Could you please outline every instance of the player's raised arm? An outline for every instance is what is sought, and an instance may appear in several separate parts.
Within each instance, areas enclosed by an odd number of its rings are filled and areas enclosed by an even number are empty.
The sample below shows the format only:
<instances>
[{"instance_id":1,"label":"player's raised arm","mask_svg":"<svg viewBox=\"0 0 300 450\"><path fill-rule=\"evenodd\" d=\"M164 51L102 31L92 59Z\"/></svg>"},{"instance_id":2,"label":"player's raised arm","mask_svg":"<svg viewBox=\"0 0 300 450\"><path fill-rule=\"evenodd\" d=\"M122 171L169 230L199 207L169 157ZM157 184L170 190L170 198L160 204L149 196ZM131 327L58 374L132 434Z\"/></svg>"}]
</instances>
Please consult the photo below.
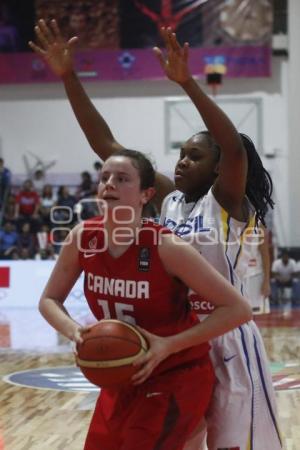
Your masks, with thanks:
<instances>
[{"instance_id":1,"label":"player's raised arm","mask_svg":"<svg viewBox=\"0 0 300 450\"><path fill-rule=\"evenodd\" d=\"M52 20L48 26L44 20L39 20L38 24L35 28L36 35L39 45L30 41L29 45L37 54L41 56L51 69L53 73L62 79L69 100L76 118L90 145L95 152L102 160L106 160L110 156L116 151L124 148L121 144L116 141L109 126L90 100L81 82L75 72L74 67L74 52L78 37L73 37L67 41L63 38L56 21ZM159 211L164 197L174 190L174 184L169 178L162 174L157 172L155 183L156 194L153 201Z\"/></svg>"},{"instance_id":2,"label":"player's raised arm","mask_svg":"<svg viewBox=\"0 0 300 450\"><path fill-rule=\"evenodd\" d=\"M109 127L102 116L97 110L89 98L75 72L74 67L74 52L78 37L73 37L67 41L62 36L56 21L52 20L48 26L44 20L39 20L35 30L39 45L29 41L30 47L41 56L51 69L53 73L62 79L69 100L76 118L80 125L90 145L97 155L103 160L107 159L114 152L124 147L116 141Z\"/></svg>"},{"instance_id":3,"label":"player's raised arm","mask_svg":"<svg viewBox=\"0 0 300 450\"><path fill-rule=\"evenodd\" d=\"M208 97L191 75L188 65L189 51L189 46L186 42L182 47L178 42L175 34L169 29L162 28L161 32L166 48L166 55L157 46L153 49L167 77L181 86L194 104L201 116L209 132L220 148L221 152L218 176L214 188L214 192L217 199L224 207L228 202L233 202L237 204L241 203L245 194L247 171L247 156L238 132L232 122L213 100Z\"/></svg>"}]
</instances>

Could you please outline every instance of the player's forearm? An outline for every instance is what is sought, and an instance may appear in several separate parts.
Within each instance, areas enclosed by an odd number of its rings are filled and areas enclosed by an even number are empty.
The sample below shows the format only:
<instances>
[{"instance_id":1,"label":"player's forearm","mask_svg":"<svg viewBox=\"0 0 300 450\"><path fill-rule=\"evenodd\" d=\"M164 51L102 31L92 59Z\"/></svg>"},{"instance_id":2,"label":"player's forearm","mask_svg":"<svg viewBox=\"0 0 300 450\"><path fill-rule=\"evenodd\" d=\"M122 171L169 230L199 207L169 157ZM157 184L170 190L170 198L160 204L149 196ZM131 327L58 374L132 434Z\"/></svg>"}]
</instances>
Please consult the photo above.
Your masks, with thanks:
<instances>
[{"instance_id":1,"label":"player's forearm","mask_svg":"<svg viewBox=\"0 0 300 450\"><path fill-rule=\"evenodd\" d=\"M42 315L48 323L60 333L69 339L73 340L75 333L79 326L69 315L67 311L63 305L59 302L51 298L47 297L43 297L40 301L39 306L39 310Z\"/></svg>"},{"instance_id":2,"label":"player's forearm","mask_svg":"<svg viewBox=\"0 0 300 450\"><path fill-rule=\"evenodd\" d=\"M235 127L229 118L215 102L201 89L196 80L191 77L188 80L181 84L181 86L187 94L200 114L207 128L213 137L220 146L222 150L229 152L235 152L242 149L242 144L238 133Z\"/></svg>"},{"instance_id":3,"label":"player's forearm","mask_svg":"<svg viewBox=\"0 0 300 450\"><path fill-rule=\"evenodd\" d=\"M171 336L169 345L172 353L176 353L187 348L207 342L216 337L222 335L231 330L252 319L252 312L250 307L247 302L244 300L238 303L234 308L226 306L217 307L205 320L191 328L177 335Z\"/></svg>"},{"instance_id":4,"label":"player's forearm","mask_svg":"<svg viewBox=\"0 0 300 450\"><path fill-rule=\"evenodd\" d=\"M64 87L76 118L90 145L97 155L103 160L107 159L115 151L119 148L123 148L115 140L110 129L105 121L93 104L89 98L75 72L72 72L63 77Z\"/></svg>"},{"instance_id":5,"label":"player's forearm","mask_svg":"<svg viewBox=\"0 0 300 450\"><path fill-rule=\"evenodd\" d=\"M260 246L259 248L262 260L262 266L264 277L265 282L271 281L270 280L270 276L271 268L269 251L268 242L266 241L264 241Z\"/></svg>"}]
</instances>

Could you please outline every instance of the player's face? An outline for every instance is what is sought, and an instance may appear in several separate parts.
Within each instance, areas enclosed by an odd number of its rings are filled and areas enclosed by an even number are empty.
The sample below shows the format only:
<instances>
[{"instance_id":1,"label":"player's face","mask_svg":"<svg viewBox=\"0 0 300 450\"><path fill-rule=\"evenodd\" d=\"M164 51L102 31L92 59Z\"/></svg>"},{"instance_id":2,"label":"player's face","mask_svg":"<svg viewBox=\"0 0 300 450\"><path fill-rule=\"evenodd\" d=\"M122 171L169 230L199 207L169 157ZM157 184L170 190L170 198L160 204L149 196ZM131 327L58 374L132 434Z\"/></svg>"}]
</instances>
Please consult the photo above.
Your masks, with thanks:
<instances>
[{"instance_id":1,"label":"player's face","mask_svg":"<svg viewBox=\"0 0 300 450\"><path fill-rule=\"evenodd\" d=\"M180 156L175 168L175 184L176 188L185 194L188 199L193 200L198 198L205 194L212 185L217 175L216 170L217 163L215 153L209 146L206 136L200 134L192 137L181 147Z\"/></svg>"},{"instance_id":2,"label":"player's face","mask_svg":"<svg viewBox=\"0 0 300 450\"><path fill-rule=\"evenodd\" d=\"M136 212L142 209L142 206L149 200L148 195L148 190L141 190L140 186L141 182L139 173L137 169L133 164L130 158L122 156L111 156L104 164L102 170L102 174L98 189L98 197L104 200L108 210L112 210L114 207L127 206L131 208Z\"/></svg>"}]
</instances>

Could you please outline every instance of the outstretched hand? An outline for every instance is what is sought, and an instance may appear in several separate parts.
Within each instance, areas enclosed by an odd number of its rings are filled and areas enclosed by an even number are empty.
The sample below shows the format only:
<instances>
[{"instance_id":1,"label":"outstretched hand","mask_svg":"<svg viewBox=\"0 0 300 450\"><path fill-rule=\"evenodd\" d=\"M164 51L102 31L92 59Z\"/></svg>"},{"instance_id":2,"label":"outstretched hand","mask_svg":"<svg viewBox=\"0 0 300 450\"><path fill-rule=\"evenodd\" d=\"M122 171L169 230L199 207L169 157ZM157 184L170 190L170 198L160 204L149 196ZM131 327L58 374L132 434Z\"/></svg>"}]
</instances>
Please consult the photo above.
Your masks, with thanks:
<instances>
[{"instance_id":1,"label":"outstretched hand","mask_svg":"<svg viewBox=\"0 0 300 450\"><path fill-rule=\"evenodd\" d=\"M161 28L161 35L165 44L166 50L165 56L160 48L156 47L155 46L153 50L157 57L167 77L171 80L181 84L189 80L191 76L188 66L189 49L189 45L186 41L182 47L177 41L176 34L172 32L171 28Z\"/></svg>"},{"instance_id":2,"label":"outstretched hand","mask_svg":"<svg viewBox=\"0 0 300 450\"><path fill-rule=\"evenodd\" d=\"M73 37L67 41L62 37L60 30L55 20L51 20L49 27L45 21L42 19L38 21L38 25L35 27L35 31L39 45L36 44L30 40L29 45L38 55L42 56L53 72L56 75L60 77L64 77L72 72L74 67L73 56L75 46L78 41L78 37Z\"/></svg>"}]
</instances>

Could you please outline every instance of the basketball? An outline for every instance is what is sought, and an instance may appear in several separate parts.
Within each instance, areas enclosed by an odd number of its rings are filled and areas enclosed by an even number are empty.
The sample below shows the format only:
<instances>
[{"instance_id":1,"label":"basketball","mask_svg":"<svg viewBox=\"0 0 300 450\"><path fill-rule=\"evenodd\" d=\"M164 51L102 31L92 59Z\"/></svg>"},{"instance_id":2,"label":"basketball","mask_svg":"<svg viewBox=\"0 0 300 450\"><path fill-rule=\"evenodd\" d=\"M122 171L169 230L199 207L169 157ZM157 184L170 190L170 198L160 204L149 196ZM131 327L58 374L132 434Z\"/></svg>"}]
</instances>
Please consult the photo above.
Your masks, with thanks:
<instances>
[{"instance_id":1,"label":"basketball","mask_svg":"<svg viewBox=\"0 0 300 450\"><path fill-rule=\"evenodd\" d=\"M82 372L89 381L100 387L120 387L131 382L131 378L139 369L139 367L134 367L132 364L138 357L146 353L148 346L146 340L134 326L118 320L102 320L82 335L83 341L77 348L76 362Z\"/></svg>"}]
</instances>

